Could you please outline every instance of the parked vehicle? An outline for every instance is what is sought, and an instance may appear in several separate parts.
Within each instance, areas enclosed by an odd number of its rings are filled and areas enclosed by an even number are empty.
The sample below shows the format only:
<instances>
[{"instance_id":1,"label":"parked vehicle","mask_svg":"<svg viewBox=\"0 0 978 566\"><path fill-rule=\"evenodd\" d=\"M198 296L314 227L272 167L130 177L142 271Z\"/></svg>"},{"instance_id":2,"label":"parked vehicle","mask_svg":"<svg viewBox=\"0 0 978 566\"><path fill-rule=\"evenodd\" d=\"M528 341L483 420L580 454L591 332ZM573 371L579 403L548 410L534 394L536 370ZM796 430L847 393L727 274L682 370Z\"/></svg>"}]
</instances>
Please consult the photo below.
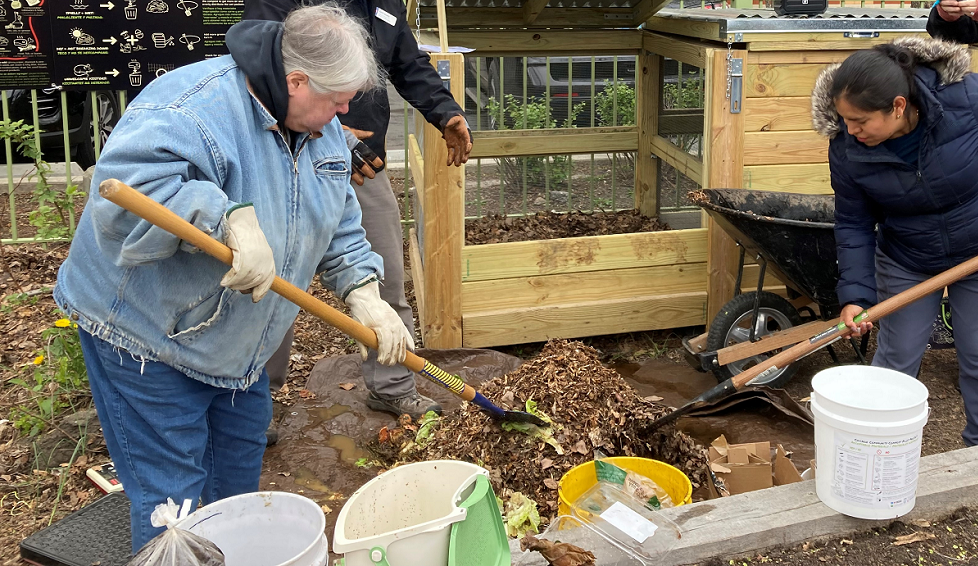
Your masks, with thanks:
<instances>
[{"instance_id":1,"label":"parked vehicle","mask_svg":"<svg viewBox=\"0 0 978 566\"><path fill-rule=\"evenodd\" d=\"M73 161L83 168L87 168L95 164L95 136L99 135L100 147L104 145L119 119L121 113L116 94L111 91L97 91L95 97L98 113L98 125L94 127L92 121L92 98L89 92L66 92L69 154ZM37 91L38 105L38 126L41 130L41 147L45 160L52 162L62 162L65 158L61 92L56 89L42 89ZM12 121L21 120L30 124L34 123L31 101L31 91L26 89L8 90L9 116ZM25 159L16 155L15 161Z\"/></svg>"}]
</instances>

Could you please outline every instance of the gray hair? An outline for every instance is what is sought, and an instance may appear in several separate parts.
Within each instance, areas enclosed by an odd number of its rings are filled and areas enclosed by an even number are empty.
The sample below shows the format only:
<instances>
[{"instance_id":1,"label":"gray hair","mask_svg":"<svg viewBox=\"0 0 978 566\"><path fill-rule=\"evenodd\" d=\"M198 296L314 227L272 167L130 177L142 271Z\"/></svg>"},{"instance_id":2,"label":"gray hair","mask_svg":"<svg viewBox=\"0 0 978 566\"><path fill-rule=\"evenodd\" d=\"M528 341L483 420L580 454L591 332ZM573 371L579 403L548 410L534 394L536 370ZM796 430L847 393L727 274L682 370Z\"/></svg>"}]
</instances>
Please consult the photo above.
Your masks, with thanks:
<instances>
[{"instance_id":1,"label":"gray hair","mask_svg":"<svg viewBox=\"0 0 978 566\"><path fill-rule=\"evenodd\" d=\"M307 75L311 89L320 93L367 91L382 85L381 69L370 46L370 37L362 24L333 3L298 8L285 17L282 38L282 57L286 74L299 71Z\"/></svg>"}]
</instances>

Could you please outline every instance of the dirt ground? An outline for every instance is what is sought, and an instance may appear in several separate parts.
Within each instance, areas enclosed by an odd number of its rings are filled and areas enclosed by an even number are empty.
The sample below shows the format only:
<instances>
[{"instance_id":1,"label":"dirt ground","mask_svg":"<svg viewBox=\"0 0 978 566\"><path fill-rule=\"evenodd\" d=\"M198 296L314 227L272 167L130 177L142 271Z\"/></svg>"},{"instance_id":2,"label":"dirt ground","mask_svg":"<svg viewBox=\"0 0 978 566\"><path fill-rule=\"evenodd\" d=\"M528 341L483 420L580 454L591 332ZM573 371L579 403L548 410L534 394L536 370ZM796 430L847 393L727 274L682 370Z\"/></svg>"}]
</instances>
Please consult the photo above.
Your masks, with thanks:
<instances>
[{"instance_id":1,"label":"dirt ground","mask_svg":"<svg viewBox=\"0 0 978 566\"><path fill-rule=\"evenodd\" d=\"M25 537L101 496L83 475L89 466L109 460L97 426L89 425L92 414L85 398L74 399L74 415L63 415L49 423L48 431L35 438L22 438L7 420L12 406L32 406L31 394L10 380L28 375L40 345L39 333L60 318L49 292L55 281L56 270L68 250L66 246L0 246L0 337L0 434L0 565L20 564L17 544ZM978 561L978 516L973 509L965 511L929 526L896 524L833 541L812 541L794 548L780 549L749 557L718 557L711 565L770 563L810 565L831 564L964 564ZM655 394L681 403L714 382L711 376L690 370L681 357L680 338L702 332L703 328L687 328L664 332L632 333L583 340L599 352L603 362L619 369L643 395ZM291 421L311 396L306 384L317 362L355 352L354 342L305 313L299 315L288 388L276 395L276 416L287 434L298 421ZM931 418L924 430L923 455L938 453L964 447L959 435L964 423L961 397L955 387L957 366L953 349L927 352L919 378L930 390ZM353 464L362 447L344 445L345 452L330 466L348 482L342 486L324 485L319 471L302 470L296 459L273 447L266 455L262 486L327 496L322 502L328 506L330 525L351 490L376 473ZM785 390L802 403L810 394L811 376L834 363L825 351L804 359L799 372ZM684 419L679 426L700 442L708 442L721 425L703 425L700 419ZM526 359L538 354L544 344L527 344L497 349L500 353ZM337 300L316 284L311 291L334 306L341 307ZM318 414L320 424L339 419L334 410ZM738 442L737 433L747 435L754 429L742 430L726 429L731 442ZM844 364L856 361L852 351L838 350ZM363 394L361 382L350 395ZM916 537L913 543L901 538L907 535ZM414 298L408 277L408 296ZM352 413L342 418L357 419Z\"/></svg>"}]
</instances>

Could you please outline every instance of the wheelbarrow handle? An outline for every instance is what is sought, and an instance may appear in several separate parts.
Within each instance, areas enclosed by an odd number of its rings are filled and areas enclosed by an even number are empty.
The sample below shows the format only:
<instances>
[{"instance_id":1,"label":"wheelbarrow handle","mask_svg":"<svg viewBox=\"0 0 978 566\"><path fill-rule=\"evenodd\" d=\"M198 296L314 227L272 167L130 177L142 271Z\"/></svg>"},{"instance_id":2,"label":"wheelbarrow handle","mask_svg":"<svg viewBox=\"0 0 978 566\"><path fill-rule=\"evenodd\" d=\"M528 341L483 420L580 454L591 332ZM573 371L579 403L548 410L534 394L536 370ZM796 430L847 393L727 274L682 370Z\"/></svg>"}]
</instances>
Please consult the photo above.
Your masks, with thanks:
<instances>
[{"instance_id":1,"label":"wheelbarrow handle","mask_svg":"<svg viewBox=\"0 0 978 566\"><path fill-rule=\"evenodd\" d=\"M116 179L109 179L102 182L99 187L100 196L181 239L228 265L232 264L233 252L227 246L211 237L154 200ZM285 280L276 276L270 288L283 297L372 349L377 350L378 342L375 332ZM457 376L448 373L408 350L403 365L409 369L426 377L467 401L475 403L489 412L503 412Z\"/></svg>"}]
</instances>

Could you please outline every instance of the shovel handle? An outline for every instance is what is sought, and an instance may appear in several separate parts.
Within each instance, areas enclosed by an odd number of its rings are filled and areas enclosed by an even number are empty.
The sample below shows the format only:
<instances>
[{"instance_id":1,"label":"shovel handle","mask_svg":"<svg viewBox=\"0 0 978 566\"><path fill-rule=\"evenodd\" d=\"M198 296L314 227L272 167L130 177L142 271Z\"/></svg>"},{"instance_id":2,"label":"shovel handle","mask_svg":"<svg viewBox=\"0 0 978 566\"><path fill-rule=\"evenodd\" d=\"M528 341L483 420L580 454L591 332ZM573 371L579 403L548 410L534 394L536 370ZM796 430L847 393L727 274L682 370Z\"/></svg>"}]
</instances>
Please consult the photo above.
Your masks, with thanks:
<instances>
[{"instance_id":1,"label":"shovel handle","mask_svg":"<svg viewBox=\"0 0 978 566\"><path fill-rule=\"evenodd\" d=\"M232 250L208 235L154 200L116 179L107 179L99 185L100 196L194 246L230 266L233 258ZM378 341L375 332L276 275L271 287L273 291L361 343L376 351ZM477 395L475 389L457 377L439 368L411 351L407 351L403 365L414 372L424 376L468 401L473 401Z\"/></svg>"}]
</instances>

